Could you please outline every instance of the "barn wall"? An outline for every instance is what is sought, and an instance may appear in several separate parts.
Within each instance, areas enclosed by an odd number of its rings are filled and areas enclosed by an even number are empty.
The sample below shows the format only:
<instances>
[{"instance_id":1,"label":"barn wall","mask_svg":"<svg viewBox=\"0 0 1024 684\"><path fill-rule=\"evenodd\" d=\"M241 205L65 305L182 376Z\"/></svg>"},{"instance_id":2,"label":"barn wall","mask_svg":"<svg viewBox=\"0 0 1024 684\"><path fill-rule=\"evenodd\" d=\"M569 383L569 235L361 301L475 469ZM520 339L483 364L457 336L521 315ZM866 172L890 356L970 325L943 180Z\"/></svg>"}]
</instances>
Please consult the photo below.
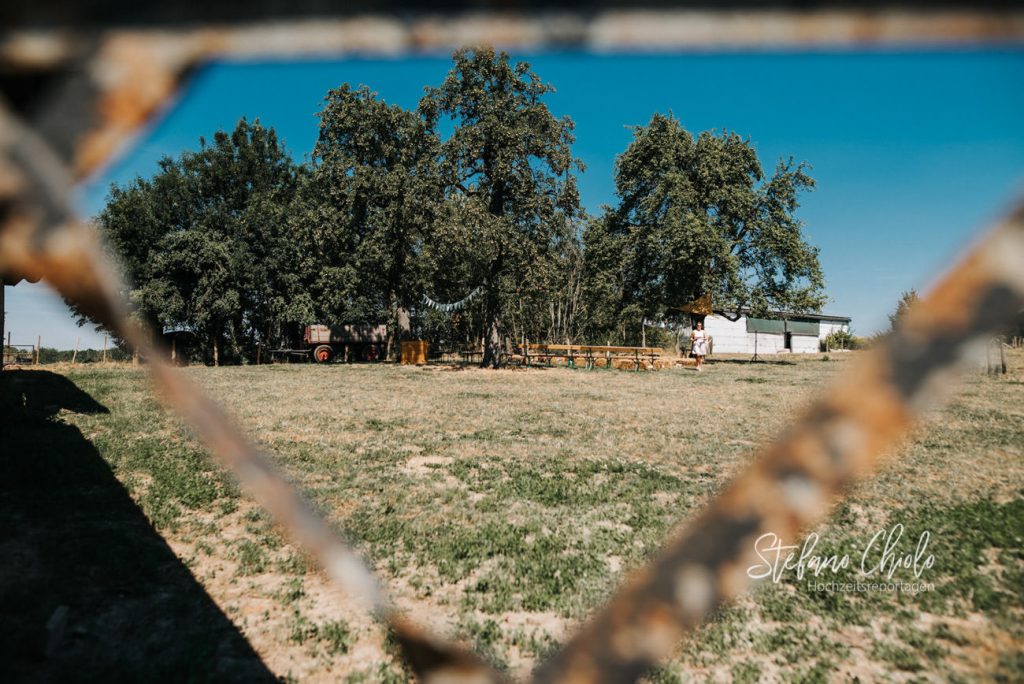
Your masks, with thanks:
<instances>
[{"instance_id":1,"label":"barn wall","mask_svg":"<svg viewBox=\"0 0 1024 684\"><path fill-rule=\"evenodd\" d=\"M747 333L747 348L744 353L754 354L755 350L755 343L757 354L773 354L785 351L785 342L783 334L763 333Z\"/></svg>"},{"instance_id":2,"label":"barn wall","mask_svg":"<svg viewBox=\"0 0 1024 684\"><path fill-rule=\"evenodd\" d=\"M746 318L742 317L735 322L717 314L706 316L704 323L705 330L713 339L713 354L755 354L755 333L747 333ZM817 353L820 349L820 340L837 330L848 330L848 323L836 321L820 321L819 337L808 335L792 335L793 353ZM783 334L757 333L757 354L785 353L785 340Z\"/></svg>"},{"instance_id":3,"label":"barn wall","mask_svg":"<svg viewBox=\"0 0 1024 684\"><path fill-rule=\"evenodd\" d=\"M745 318L741 317L738 321L731 321L722 316L710 315L704 319L704 329L713 339L713 353L746 353L746 329Z\"/></svg>"},{"instance_id":4,"label":"barn wall","mask_svg":"<svg viewBox=\"0 0 1024 684\"><path fill-rule=\"evenodd\" d=\"M849 327L847 323L828 321L822 321L820 325L820 338L824 339L829 335L837 331L848 331Z\"/></svg>"},{"instance_id":5,"label":"barn wall","mask_svg":"<svg viewBox=\"0 0 1024 684\"><path fill-rule=\"evenodd\" d=\"M706 316L705 323L705 329L713 339L713 353L718 354L753 354L755 350L755 333L748 333L746 329L746 318L742 317L735 321L731 321L722 316L716 315ZM757 333L757 353L774 354L784 349L784 336L780 334Z\"/></svg>"},{"instance_id":6,"label":"barn wall","mask_svg":"<svg viewBox=\"0 0 1024 684\"><path fill-rule=\"evenodd\" d=\"M818 337L807 335L793 335L792 340L792 353L818 353L820 341Z\"/></svg>"}]
</instances>

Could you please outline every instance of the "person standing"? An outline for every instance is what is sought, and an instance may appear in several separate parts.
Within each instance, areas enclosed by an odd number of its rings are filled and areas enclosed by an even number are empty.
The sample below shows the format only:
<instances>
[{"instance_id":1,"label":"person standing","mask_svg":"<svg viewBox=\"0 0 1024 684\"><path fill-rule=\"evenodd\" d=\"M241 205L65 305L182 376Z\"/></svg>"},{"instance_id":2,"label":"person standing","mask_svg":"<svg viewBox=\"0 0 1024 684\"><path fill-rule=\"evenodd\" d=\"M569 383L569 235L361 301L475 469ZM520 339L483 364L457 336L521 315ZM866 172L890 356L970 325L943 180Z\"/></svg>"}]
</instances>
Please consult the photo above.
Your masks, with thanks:
<instances>
[{"instance_id":1,"label":"person standing","mask_svg":"<svg viewBox=\"0 0 1024 684\"><path fill-rule=\"evenodd\" d=\"M703 360L707 353L707 337L706 333L703 329L703 324L698 322L691 334L691 352L696 359L696 370L701 372Z\"/></svg>"}]
</instances>

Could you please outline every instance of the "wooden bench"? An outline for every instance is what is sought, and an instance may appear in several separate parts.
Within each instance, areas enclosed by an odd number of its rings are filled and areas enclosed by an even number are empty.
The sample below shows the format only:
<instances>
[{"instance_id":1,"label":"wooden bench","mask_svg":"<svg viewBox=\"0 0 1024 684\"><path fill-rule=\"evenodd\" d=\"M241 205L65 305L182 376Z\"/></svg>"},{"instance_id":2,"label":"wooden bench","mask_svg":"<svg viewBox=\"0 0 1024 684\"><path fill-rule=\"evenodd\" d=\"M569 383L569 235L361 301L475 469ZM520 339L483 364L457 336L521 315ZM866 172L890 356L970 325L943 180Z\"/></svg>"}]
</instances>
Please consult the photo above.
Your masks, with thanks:
<instances>
[{"instance_id":1,"label":"wooden bench","mask_svg":"<svg viewBox=\"0 0 1024 684\"><path fill-rule=\"evenodd\" d=\"M604 360L606 369L611 369L615 359L627 359L632 362L635 371L639 371L642 365L649 359L653 368L655 360L662 352L660 348L591 345L535 344L527 343L522 346L522 357L524 365L529 366L536 362L545 363L550 366L554 358L565 358L568 367L576 368L577 360L582 359L587 369L595 368L599 360Z\"/></svg>"},{"instance_id":2,"label":"wooden bench","mask_svg":"<svg viewBox=\"0 0 1024 684\"><path fill-rule=\"evenodd\" d=\"M443 349L432 351L428 357L430 362L438 362L443 364L466 365L478 364L482 362L484 355L484 351L477 349ZM506 352L501 352L499 356L499 365L503 366L508 364L514 360L514 355Z\"/></svg>"}]
</instances>

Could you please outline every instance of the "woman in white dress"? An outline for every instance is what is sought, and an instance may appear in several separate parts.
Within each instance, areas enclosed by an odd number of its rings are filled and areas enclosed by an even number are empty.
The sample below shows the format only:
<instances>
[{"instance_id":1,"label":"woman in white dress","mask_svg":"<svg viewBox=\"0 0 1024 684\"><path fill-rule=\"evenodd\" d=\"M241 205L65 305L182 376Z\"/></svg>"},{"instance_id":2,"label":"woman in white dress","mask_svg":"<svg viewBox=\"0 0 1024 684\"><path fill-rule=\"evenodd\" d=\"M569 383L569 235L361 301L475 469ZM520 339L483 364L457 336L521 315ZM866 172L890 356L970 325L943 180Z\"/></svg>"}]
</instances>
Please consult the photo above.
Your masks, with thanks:
<instances>
[{"instance_id":1,"label":"woman in white dress","mask_svg":"<svg viewBox=\"0 0 1024 684\"><path fill-rule=\"evenodd\" d=\"M696 370L701 372L703 360L707 353L707 336L703 328L702 323L698 322L691 334L691 351L696 359Z\"/></svg>"}]
</instances>

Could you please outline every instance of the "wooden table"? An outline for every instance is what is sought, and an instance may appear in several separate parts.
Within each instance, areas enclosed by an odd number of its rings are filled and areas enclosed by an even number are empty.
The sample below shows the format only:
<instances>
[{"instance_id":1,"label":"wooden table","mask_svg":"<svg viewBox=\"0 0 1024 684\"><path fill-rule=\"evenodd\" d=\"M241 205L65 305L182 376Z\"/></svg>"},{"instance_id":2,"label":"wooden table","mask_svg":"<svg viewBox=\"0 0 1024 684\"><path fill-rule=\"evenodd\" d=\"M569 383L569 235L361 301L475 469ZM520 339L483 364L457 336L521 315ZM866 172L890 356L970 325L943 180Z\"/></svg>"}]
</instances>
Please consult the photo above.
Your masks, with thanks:
<instances>
[{"instance_id":1,"label":"wooden table","mask_svg":"<svg viewBox=\"0 0 1024 684\"><path fill-rule=\"evenodd\" d=\"M643 360L650 358L651 362L663 351L659 348L592 345L535 344L527 343L522 347L524 363L527 367L531 365L531 359L545 360L550 367L553 357L565 357L569 367L576 367L576 359L584 359L586 369L594 369L597 359L603 357L606 361L605 368L610 370L612 358L628 358L634 362L634 370L639 371Z\"/></svg>"}]
</instances>

